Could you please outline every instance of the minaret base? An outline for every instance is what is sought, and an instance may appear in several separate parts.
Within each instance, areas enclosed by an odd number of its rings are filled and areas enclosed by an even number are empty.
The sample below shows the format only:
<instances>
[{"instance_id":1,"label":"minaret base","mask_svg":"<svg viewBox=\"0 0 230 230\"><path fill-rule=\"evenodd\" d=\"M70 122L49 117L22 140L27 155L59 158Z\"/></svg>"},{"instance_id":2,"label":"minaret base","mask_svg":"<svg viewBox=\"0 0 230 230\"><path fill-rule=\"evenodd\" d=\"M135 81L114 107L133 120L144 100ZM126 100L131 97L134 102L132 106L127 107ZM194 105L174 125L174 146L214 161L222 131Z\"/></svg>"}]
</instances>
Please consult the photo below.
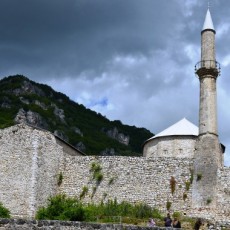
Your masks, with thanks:
<instances>
[{"instance_id":1,"label":"minaret base","mask_svg":"<svg viewBox=\"0 0 230 230\"><path fill-rule=\"evenodd\" d=\"M221 166L221 150L219 141L217 135L211 134L207 134L199 135L197 140L195 152L194 166L193 177L192 203L193 208L211 208L216 206L216 200L217 178L217 174L218 170Z\"/></svg>"}]
</instances>

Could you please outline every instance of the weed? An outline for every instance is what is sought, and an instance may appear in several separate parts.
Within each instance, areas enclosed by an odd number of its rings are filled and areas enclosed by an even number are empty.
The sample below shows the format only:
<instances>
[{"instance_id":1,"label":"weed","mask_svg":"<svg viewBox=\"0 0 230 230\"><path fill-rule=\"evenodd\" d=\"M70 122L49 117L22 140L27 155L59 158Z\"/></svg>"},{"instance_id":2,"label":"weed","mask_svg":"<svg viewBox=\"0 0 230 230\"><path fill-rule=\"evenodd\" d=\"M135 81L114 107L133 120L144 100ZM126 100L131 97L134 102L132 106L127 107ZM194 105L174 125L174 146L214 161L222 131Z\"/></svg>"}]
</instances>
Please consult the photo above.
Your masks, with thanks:
<instances>
[{"instance_id":1,"label":"weed","mask_svg":"<svg viewBox=\"0 0 230 230\"><path fill-rule=\"evenodd\" d=\"M197 175L197 181L200 181L202 179L202 175L203 174L199 173Z\"/></svg>"},{"instance_id":2,"label":"weed","mask_svg":"<svg viewBox=\"0 0 230 230\"><path fill-rule=\"evenodd\" d=\"M0 218L10 218L10 211L5 207L4 207L2 203L0 201Z\"/></svg>"},{"instance_id":3,"label":"weed","mask_svg":"<svg viewBox=\"0 0 230 230\"><path fill-rule=\"evenodd\" d=\"M103 178L103 174L101 173L96 173L95 176L94 180L95 179L98 185L99 184L100 184Z\"/></svg>"},{"instance_id":4,"label":"weed","mask_svg":"<svg viewBox=\"0 0 230 230\"><path fill-rule=\"evenodd\" d=\"M174 217L172 218L176 218L180 219L181 217L181 213L177 211L175 211L172 216Z\"/></svg>"},{"instance_id":5,"label":"weed","mask_svg":"<svg viewBox=\"0 0 230 230\"><path fill-rule=\"evenodd\" d=\"M210 198L208 198L206 202L208 206L212 201L212 199Z\"/></svg>"},{"instance_id":6,"label":"weed","mask_svg":"<svg viewBox=\"0 0 230 230\"><path fill-rule=\"evenodd\" d=\"M95 185L92 189L91 200L93 198L96 192L97 188Z\"/></svg>"},{"instance_id":7,"label":"weed","mask_svg":"<svg viewBox=\"0 0 230 230\"><path fill-rule=\"evenodd\" d=\"M86 186L84 186L80 195L80 199L84 198L85 196L88 192L88 187Z\"/></svg>"},{"instance_id":8,"label":"weed","mask_svg":"<svg viewBox=\"0 0 230 230\"><path fill-rule=\"evenodd\" d=\"M103 178L103 175L101 171L102 169L100 165L94 162L92 162L90 171L93 173L93 179L95 179L98 185L99 184L100 184Z\"/></svg>"},{"instance_id":9,"label":"weed","mask_svg":"<svg viewBox=\"0 0 230 230\"><path fill-rule=\"evenodd\" d=\"M174 177L172 176L170 180L170 183L171 193L174 194L176 186L176 181Z\"/></svg>"},{"instance_id":10,"label":"weed","mask_svg":"<svg viewBox=\"0 0 230 230\"><path fill-rule=\"evenodd\" d=\"M190 173L191 173L190 177L189 181L190 179L190 184L192 184L194 177L194 170L192 169L190 169Z\"/></svg>"},{"instance_id":11,"label":"weed","mask_svg":"<svg viewBox=\"0 0 230 230\"><path fill-rule=\"evenodd\" d=\"M58 175L58 180L57 183L59 187L61 185L63 180L63 175L61 171Z\"/></svg>"},{"instance_id":12,"label":"weed","mask_svg":"<svg viewBox=\"0 0 230 230\"><path fill-rule=\"evenodd\" d=\"M169 210L170 210L172 203L173 202L167 201L166 205L166 209Z\"/></svg>"},{"instance_id":13,"label":"weed","mask_svg":"<svg viewBox=\"0 0 230 230\"><path fill-rule=\"evenodd\" d=\"M185 201L187 198L187 193L183 193L183 200Z\"/></svg>"},{"instance_id":14,"label":"weed","mask_svg":"<svg viewBox=\"0 0 230 230\"><path fill-rule=\"evenodd\" d=\"M114 183L114 177L110 178L110 179L108 183L108 185L110 185Z\"/></svg>"},{"instance_id":15,"label":"weed","mask_svg":"<svg viewBox=\"0 0 230 230\"><path fill-rule=\"evenodd\" d=\"M190 181L186 181L185 184L186 191L188 191L190 188L191 182Z\"/></svg>"}]
</instances>

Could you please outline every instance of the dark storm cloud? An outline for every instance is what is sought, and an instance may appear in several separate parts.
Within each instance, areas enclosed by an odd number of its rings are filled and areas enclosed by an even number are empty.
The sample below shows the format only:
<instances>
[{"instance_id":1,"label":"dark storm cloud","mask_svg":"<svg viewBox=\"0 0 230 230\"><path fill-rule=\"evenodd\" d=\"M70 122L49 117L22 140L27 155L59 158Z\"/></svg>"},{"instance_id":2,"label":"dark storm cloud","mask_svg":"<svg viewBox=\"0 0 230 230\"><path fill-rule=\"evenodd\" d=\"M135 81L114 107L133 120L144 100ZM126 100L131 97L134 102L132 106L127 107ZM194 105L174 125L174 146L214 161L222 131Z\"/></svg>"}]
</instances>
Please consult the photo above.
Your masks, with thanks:
<instances>
[{"instance_id":1,"label":"dark storm cloud","mask_svg":"<svg viewBox=\"0 0 230 230\"><path fill-rule=\"evenodd\" d=\"M166 0L160 1L154 1L146 0L142 1L132 0L118 0L114 1L102 0L98 0L94 1L90 0L44 0L34 1L26 0L22 1L12 0L2 0L0 4L0 22L1 34L0 38L1 48L1 65L8 66L9 70L13 68L16 71L20 71L20 65L27 69L38 67L43 75L47 68L53 69L53 75L57 75L64 74L66 71L72 74L78 74L85 70L91 69L100 71L106 60L110 59L114 54L141 53L147 56L149 51L159 49L165 49L167 45L166 38L176 36L176 26L179 22L179 17L182 13L177 6L177 3L168 5ZM166 17L170 14L170 18Z\"/></svg>"},{"instance_id":2,"label":"dark storm cloud","mask_svg":"<svg viewBox=\"0 0 230 230\"><path fill-rule=\"evenodd\" d=\"M199 92L199 82L194 73L194 64L200 60L200 34L204 20L208 1L192 0L33 0L0 0L0 65L1 77L19 73L27 76L32 80L47 84L57 90L66 94L72 99L104 115L110 119L120 120L124 123L147 128L156 134L184 117L185 117L198 126ZM216 40L217 59L222 65L222 76L217 80L219 112L219 124L221 141L230 149L230 132L226 125L229 121L229 87L230 55L229 51L230 37L230 31L229 0L211 0L211 13L217 33ZM230 154L226 153L227 161L230 165Z\"/></svg>"}]
</instances>

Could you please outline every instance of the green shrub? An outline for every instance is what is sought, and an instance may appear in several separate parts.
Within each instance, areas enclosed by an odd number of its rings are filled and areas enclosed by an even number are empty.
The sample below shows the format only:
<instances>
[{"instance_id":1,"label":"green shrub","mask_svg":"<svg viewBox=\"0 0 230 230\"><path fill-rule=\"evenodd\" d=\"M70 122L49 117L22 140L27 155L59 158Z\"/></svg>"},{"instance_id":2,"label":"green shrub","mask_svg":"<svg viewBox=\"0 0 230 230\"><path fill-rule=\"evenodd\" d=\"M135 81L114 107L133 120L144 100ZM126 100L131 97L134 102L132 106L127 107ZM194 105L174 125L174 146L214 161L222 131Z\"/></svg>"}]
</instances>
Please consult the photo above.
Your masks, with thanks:
<instances>
[{"instance_id":1,"label":"green shrub","mask_svg":"<svg viewBox=\"0 0 230 230\"><path fill-rule=\"evenodd\" d=\"M0 203L0 218L10 218L10 211L6 208L5 208L1 202Z\"/></svg>"},{"instance_id":2,"label":"green shrub","mask_svg":"<svg viewBox=\"0 0 230 230\"><path fill-rule=\"evenodd\" d=\"M82 189L82 191L80 195L80 199L84 198L85 196L88 192L88 187L86 186L85 185Z\"/></svg>"},{"instance_id":3,"label":"green shrub","mask_svg":"<svg viewBox=\"0 0 230 230\"><path fill-rule=\"evenodd\" d=\"M172 218L176 218L181 219L181 215L182 216L180 212L176 211L175 211L172 216L174 217Z\"/></svg>"},{"instance_id":4,"label":"green shrub","mask_svg":"<svg viewBox=\"0 0 230 230\"><path fill-rule=\"evenodd\" d=\"M36 214L36 219L60 220L78 221L82 221L85 219L84 214L84 210L82 205L81 202L74 198L67 198L64 194L60 194L55 196L48 199L48 203L47 207L43 207L38 210Z\"/></svg>"},{"instance_id":5,"label":"green shrub","mask_svg":"<svg viewBox=\"0 0 230 230\"><path fill-rule=\"evenodd\" d=\"M137 203L134 207L135 213L135 217L138 218L144 218L151 217L152 215L153 210L149 205L142 203L138 204Z\"/></svg>"},{"instance_id":6,"label":"green shrub","mask_svg":"<svg viewBox=\"0 0 230 230\"><path fill-rule=\"evenodd\" d=\"M87 204L83 205L79 200L72 198L68 198L64 195L58 195L48 199L48 203L47 207L43 207L39 209L36 215L36 219L62 220L79 221L85 221L114 222L114 218L118 217L124 219L130 220L132 223L139 222L148 218L153 217L151 218L163 219L161 213L156 209L151 207L146 204L142 203L134 204L134 205L124 201L119 204L116 199L112 200L108 200L105 204L103 201L99 204Z\"/></svg>"},{"instance_id":7,"label":"green shrub","mask_svg":"<svg viewBox=\"0 0 230 230\"><path fill-rule=\"evenodd\" d=\"M105 203L101 202L101 203L97 205L93 204L89 204L85 209L86 213L86 217L87 221L91 221L95 219L95 215L96 216L102 221L100 222L107 222L109 221L109 217L121 216L123 220L125 216L125 218L138 219L142 219L151 217L156 218L162 218L162 216L160 212L156 209L151 207L146 204L142 203L139 203L134 205L124 201L120 203L118 203L116 199L112 200L109 200Z\"/></svg>"}]
</instances>

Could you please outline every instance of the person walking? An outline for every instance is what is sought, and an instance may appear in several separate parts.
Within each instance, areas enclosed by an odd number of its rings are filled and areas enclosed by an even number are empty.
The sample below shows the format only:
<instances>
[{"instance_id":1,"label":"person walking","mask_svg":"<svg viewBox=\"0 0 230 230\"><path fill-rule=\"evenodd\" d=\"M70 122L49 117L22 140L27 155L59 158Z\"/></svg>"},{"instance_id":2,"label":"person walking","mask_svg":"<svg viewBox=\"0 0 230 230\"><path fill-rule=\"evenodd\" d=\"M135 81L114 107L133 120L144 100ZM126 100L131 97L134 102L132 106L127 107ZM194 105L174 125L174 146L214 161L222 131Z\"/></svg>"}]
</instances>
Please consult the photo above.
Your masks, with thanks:
<instances>
[{"instance_id":1,"label":"person walking","mask_svg":"<svg viewBox=\"0 0 230 230\"><path fill-rule=\"evenodd\" d=\"M148 222L148 227L152 227L156 226L156 223L155 222L151 217Z\"/></svg>"},{"instance_id":2,"label":"person walking","mask_svg":"<svg viewBox=\"0 0 230 230\"><path fill-rule=\"evenodd\" d=\"M181 228L181 224L179 220L176 218L174 218L172 225L173 228Z\"/></svg>"},{"instance_id":3,"label":"person walking","mask_svg":"<svg viewBox=\"0 0 230 230\"><path fill-rule=\"evenodd\" d=\"M165 226L166 227L171 227L172 225L172 220L169 213L168 212L167 217L164 218Z\"/></svg>"},{"instance_id":4,"label":"person walking","mask_svg":"<svg viewBox=\"0 0 230 230\"><path fill-rule=\"evenodd\" d=\"M202 224L202 220L199 218L198 218L194 226L194 230L199 230Z\"/></svg>"}]
</instances>

